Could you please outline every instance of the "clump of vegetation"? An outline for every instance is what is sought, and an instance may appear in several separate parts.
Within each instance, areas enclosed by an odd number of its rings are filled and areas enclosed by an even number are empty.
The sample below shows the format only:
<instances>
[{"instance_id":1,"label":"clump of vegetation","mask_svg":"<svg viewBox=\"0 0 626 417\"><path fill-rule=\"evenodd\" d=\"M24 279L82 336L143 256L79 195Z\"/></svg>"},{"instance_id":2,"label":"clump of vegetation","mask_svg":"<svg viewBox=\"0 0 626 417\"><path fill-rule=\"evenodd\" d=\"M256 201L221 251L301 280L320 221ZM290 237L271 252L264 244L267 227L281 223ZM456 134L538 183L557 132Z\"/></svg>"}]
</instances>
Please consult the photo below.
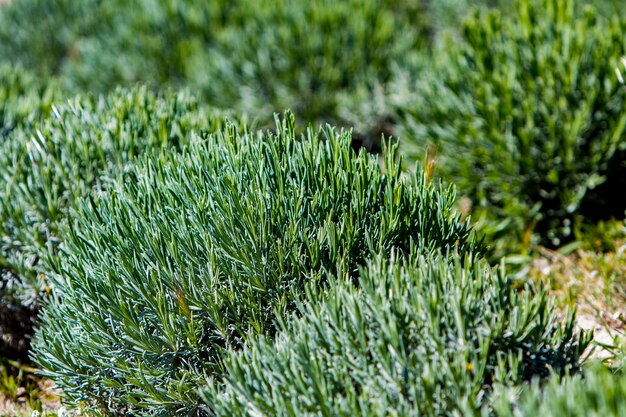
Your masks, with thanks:
<instances>
[{"instance_id":1,"label":"clump of vegetation","mask_svg":"<svg viewBox=\"0 0 626 417\"><path fill-rule=\"evenodd\" d=\"M61 98L62 94L57 82L53 79L41 80L33 74L19 66L0 64L0 139L4 139L15 128L31 124L48 115L53 102Z\"/></svg>"},{"instance_id":2,"label":"clump of vegetation","mask_svg":"<svg viewBox=\"0 0 626 417\"><path fill-rule=\"evenodd\" d=\"M574 0L534 0L516 2L516 16L503 17L496 11L475 13L464 25L461 40L449 44L435 57L437 61L431 76L414 83L398 83L396 96L397 114L401 127L398 131L407 155L415 159L421 158L428 144L433 144L438 151L438 171L443 178L458 185L460 192L470 198L477 213L489 217L494 240L500 236L516 237L524 250L533 242L557 247L571 239L583 205L596 198L597 187L625 177L623 162L626 145L626 91L619 81L615 71L625 53L626 20L618 18L602 19L589 7L580 15L574 14ZM585 220L590 222L607 215L623 216L625 205L619 188L610 188L602 193L610 213L588 212Z\"/></svg>"},{"instance_id":3,"label":"clump of vegetation","mask_svg":"<svg viewBox=\"0 0 626 417\"><path fill-rule=\"evenodd\" d=\"M98 28L101 21L96 13L98 6L106 1L100 0L88 0L77 2L70 0L19 0L0 5L0 52L1 60L19 64L43 77L58 75L67 60L72 58L78 37Z\"/></svg>"},{"instance_id":4,"label":"clump of vegetation","mask_svg":"<svg viewBox=\"0 0 626 417\"><path fill-rule=\"evenodd\" d=\"M109 91L117 86L143 83L159 88L166 86L177 88L191 87L195 90L199 87L191 82L189 72L196 69L194 60L212 46L217 35L222 31L224 26L235 24L231 18L241 0L141 0L130 3L122 0L98 1L91 13L99 19L91 30L76 37L71 53L64 61L61 75L68 85L87 91ZM201 64L201 70L206 72L212 63L204 60ZM210 101L214 97L204 97Z\"/></svg>"},{"instance_id":5,"label":"clump of vegetation","mask_svg":"<svg viewBox=\"0 0 626 417\"><path fill-rule=\"evenodd\" d=\"M376 253L426 251L441 249L464 254L483 251L467 222L461 222L453 210L454 192L427 181L420 172L405 177L391 147L381 167L377 157L361 152L357 155L350 147L351 134L328 127L298 137L291 114L276 125L276 132L242 133L233 127L207 136L180 154L166 154L146 160L119 180L115 187L85 203L69 227L64 260L57 267L55 281L57 290L46 309L36 347L36 360L62 388L68 400L75 404L83 402L102 413L136 415L200 413L201 402L196 392L210 374L219 379L223 374L222 358L224 350L239 349L250 334L274 334L275 319L287 316L311 289L325 286L333 273L345 273L358 283L357 269Z\"/></svg>"},{"instance_id":6,"label":"clump of vegetation","mask_svg":"<svg viewBox=\"0 0 626 417\"><path fill-rule=\"evenodd\" d=\"M289 108L297 115L309 121L338 122L339 98L357 88L389 80L393 66L425 45L426 37L427 6L423 1L373 0L352 0L341 2L329 0L261 1L245 0L241 2L238 18L242 23L228 26L218 36L215 48L207 51L209 57L202 62L209 61L214 65L199 65L202 82L223 105L230 105L234 100L238 109L268 117L275 111Z\"/></svg>"},{"instance_id":7,"label":"clump of vegetation","mask_svg":"<svg viewBox=\"0 0 626 417\"><path fill-rule=\"evenodd\" d=\"M59 230L69 211L75 207L77 201L88 196L93 189L103 190L110 179L123 172L134 157L158 150L182 148L190 139L192 130L197 132L217 130L225 126L224 116L209 110L197 100L182 93L153 94L143 88L131 91L118 91L105 97L84 97L53 105L29 88L23 97L15 95L6 105L4 114L11 115L21 114L22 109L31 108L29 116L21 118L33 121L6 134L0 144L0 265L0 331L3 356L27 361L29 340L41 300L51 284L45 279L50 263L57 263L57 249L60 243ZM48 111L50 117L41 117ZM9 120L18 120L12 116Z\"/></svg>"},{"instance_id":8,"label":"clump of vegetation","mask_svg":"<svg viewBox=\"0 0 626 417\"><path fill-rule=\"evenodd\" d=\"M323 297L306 306L297 317L281 323L281 331L274 341L261 337L253 339L242 352L234 354L226 360L227 384L209 387L204 394L207 406L216 415L244 416L263 415L354 415L387 416L392 409L395 415L418 415L423 416L466 415L488 405L492 384L516 384L547 376L551 370L557 373L575 370L589 341L589 336L575 334L573 316L569 316L563 325L558 324L554 307L543 290L518 293L504 273L489 269L484 262L471 259L465 261L414 255L403 261L378 258L361 272L358 288L353 286L349 276L341 276Z\"/></svg>"},{"instance_id":9,"label":"clump of vegetation","mask_svg":"<svg viewBox=\"0 0 626 417\"><path fill-rule=\"evenodd\" d=\"M18 182L20 177L8 170L4 170L13 158L18 158L17 154L10 154L13 147L12 131L35 125L49 114L53 100L61 95L54 81L43 82L20 67L0 65L0 162L4 165L0 170L0 213L7 213L14 189L27 186ZM11 239L3 224L0 228L0 346L1 358L26 359L29 343L26 334L32 334L35 312L30 309L31 303L25 299L19 300L20 286L11 276L11 263L5 256L5 243ZM16 213L17 218L22 214Z\"/></svg>"},{"instance_id":10,"label":"clump of vegetation","mask_svg":"<svg viewBox=\"0 0 626 417\"><path fill-rule=\"evenodd\" d=\"M501 417L526 416L566 417L609 416L621 416L626 408L626 376L623 370L613 371L601 365L596 365L582 374L562 379L557 376L553 377L548 384L543 385L536 382L528 389L524 390L519 400L511 402L511 395L502 395L496 402L496 416Z\"/></svg>"},{"instance_id":11,"label":"clump of vegetation","mask_svg":"<svg viewBox=\"0 0 626 417\"><path fill-rule=\"evenodd\" d=\"M151 84L174 84L184 79L186 62L189 57L208 45L228 18L231 1L140 0L132 3L118 0L88 0L77 3L70 0L19 0L0 8L0 55L10 61L19 63L43 76L55 75L61 78L66 86L73 90L108 92L120 85L128 85L140 82Z\"/></svg>"},{"instance_id":12,"label":"clump of vegetation","mask_svg":"<svg viewBox=\"0 0 626 417\"><path fill-rule=\"evenodd\" d=\"M202 92L209 102L258 116L271 125L273 112L290 108L299 116L310 122L339 121L337 98L357 87L389 79L393 64L425 45L427 35L427 4L421 0L407 2L395 0L351 0L343 2L324 0L293 0L276 2L247 0L225 1L141 0L133 3L117 0L87 0L78 5L66 0L21 0L0 8L0 56L18 62L44 76L57 75L69 91L106 92L119 85L127 86L139 82L155 86L189 87Z\"/></svg>"},{"instance_id":13,"label":"clump of vegetation","mask_svg":"<svg viewBox=\"0 0 626 417\"><path fill-rule=\"evenodd\" d=\"M0 0L0 416L52 411L45 378L34 377L31 358L62 387L65 402L77 412L113 416L194 415L466 415L470 416L615 415L623 408L623 367L581 369L591 335L576 331L573 314L556 313L553 302L579 307L579 326L595 326L587 313L601 311L609 333L596 335L609 364L621 364L626 351L613 334L622 332L626 261L622 222L626 206L626 21L621 0L211 0ZM506 261L519 265L514 277L486 264L485 253L494 259L510 251L529 251ZM296 127L291 111L282 120L272 115L288 108L303 121L323 128ZM490 250L473 230L468 215L488 234ZM215 105L251 115L255 122L211 108ZM401 173L401 156L421 168ZM548 280L554 301L533 284ZM459 185L463 198L455 204L455 192L440 182ZM39 328L34 354L30 345L34 326ZM381 155L353 151L362 146ZM177 91L191 88L199 98ZM16 406L4 409L4 398Z\"/></svg>"}]
</instances>

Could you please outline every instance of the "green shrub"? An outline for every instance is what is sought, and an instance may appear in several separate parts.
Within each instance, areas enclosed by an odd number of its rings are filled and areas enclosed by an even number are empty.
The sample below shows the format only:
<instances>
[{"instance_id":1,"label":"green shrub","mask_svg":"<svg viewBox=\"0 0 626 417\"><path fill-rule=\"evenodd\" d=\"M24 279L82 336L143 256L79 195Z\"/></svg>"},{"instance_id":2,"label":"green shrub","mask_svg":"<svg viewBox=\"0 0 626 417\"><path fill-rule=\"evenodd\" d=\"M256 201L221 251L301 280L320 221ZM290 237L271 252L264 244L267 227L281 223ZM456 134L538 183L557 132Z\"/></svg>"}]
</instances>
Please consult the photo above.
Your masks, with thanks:
<instances>
[{"instance_id":1,"label":"green shrub","mask_svg":"<svg viewBox=\"0 0 626 417\"><path fill-rule=\"evenodd\" d=\"M217 0L142 0L131 2L120 0L102 2L97 11L101 22L96 29L77 39L74 56L66 62L62 72L64 79L84 90L108 91L118 85L130 85L139 82L157 86L167 85L171 86L196 87L189 81L188 72L192 61L212 45L215 37L230 20L231 10L235 8L239 1ZM202 71L206 71L211 62L202 62Z\"/></svg>"},{"instance_id":2,"label":"green shrub","mask_svg":"<svg viewBox=\"0 0 626 417\"><path fill-rule=\"evenodd\" d=\"M626 409L626 374L622 372L614 373L604 367L598 365L579 375L562 379L557 376L553 377L545 386L535 383L523 392L520 399L512 402L507 396L502 395L496 402L496 416L501 417L532 417L536 416L547 417L623 417Z\"/></svg>"},{"instance_id":3,"label":"green shrub","mask_svg":"<svg viewBox=\"0 0 626 417\"><path fill-rule=\"evenodd\" d=\"M0 64L0 140L4 141L5 137L14 129L21 126L31 124L48 115L53 102L61 97L61 92L56 81L52 79L43 82L22 67Z\"/></svg>"},{"instance_id":4,"label":"green shrub","mask_svg":"<svg viewBox=\"0 0 626 417\"><path fill-rule=\"evenodd\" d=\"M307 121L349 124L352 120L343 120L339 106L359 107L363 100L373 100L372 85L388 80L393 67L425 45L429 33L428 4L423 0L352 0L341 2L326 0L283 0L279 2L247 0L142 0L131 2L119 0L88 0L75 7L66 0L20 0L0 9L0 59L19 62L43 75L55 74L70 91L106 92L118 85L128 86L139 82L154 86L188 87L201 92L210 103L246 112L261 119L270 127L273 112L290 108ZM357 141L381 142L378 121L367 124ZM357 87L365 94L352 95ZM385 116L374 114L376 120Z\"/></svg>"},{"instance_id":5,"label":"green shrub","mask_svg":"<svg viewBox=\"0 0 626 417\"><path fill-rule=\"evenodd\" d=\"M395 62L410 54L413 48L424 45L427 33L427 4L422 0L352 0L341 2L326 0L282 0L278 3L267 0L206 1L200 0L141 0L133 2L118 0L89 0L77 6L66 0L21 0L0 9L0 57L19 62L43 75L56 74L65 82L67 88L103 92L119 85L128 85L139 82L155 85L186 86L203 91L208 100L223 107L235 108L263 118L270 125L273 112L291 108L307 121L338 121L337 96L348 92L365 82L386 81Z\"/></svg>"},{"instance_id":6,"label":"green shrub","mask_svg":"<svg viewBox=\"0 0 626 417\"><path fill-rule=\"evenodd\" d=\"M34 71L43 76L47 76L59 73L66 60L71 58L74 53L75 42L78 37L99 27L100 20L97 11L98 7L104 0L82 0L78 2L71 0L16 0L0 6L0 60L12 63L19 63L28 69Z\"/></svg>"},{"instance_id":7,"label":"green shrub","mask_svg":"<svg viewBox=\"0 0 626 417\"><path fill-rule=\"evenodd\" d=\"M620 0L586 0L584 1L579 1L576 5L591 5L597 8L599 13L604 16L611 16L616 15L621 16L625 16L623 4Z\"/></svg>"},{"instance_id":8,"label":"green shrub","mask_svg":"<svg viewBox=\"0 0 626 417\"><path fill-rule=\"evenodd\" d=\"M42 82L19 66L0 65L0 162L5 166L10 156L7 149L11 146L11 135L14 130L30 126L37 123L50 112L53 100L61 95L54 81ZM25 359L29 341L23 335L32 332L34 313L30 311L26 312L22 302L16 302L15 296L19 291L15 286L14 280L8 278L9 263L4 256L4 243L8 238L4 229L0 226L0 361L4 358L15 359ZM0 167L0 212L4 212L7 206L10 192L7 188L9 183L13 184L14 179L11 173L4 171Z\"/></svg>"},{"instance_id":9,"label":"green shrub","mask_svg":"<svg viewBox=\"0 0 626 417\"><path fill-rule=\"evenodd\" d=\"M28 340L46 284L40 274L46 273L48 261L56 259L56 249L59 243L59 227L78 200L88 195L92 188L103 189L108 180L100 175L111 177L124 170L133 157L155 149L180 148L190 140L190 131L215 130L224 127L223 117L208 111L197 101L183 94L167 94L155 95L142 88L130 92L118 91L104 98L95 97L79 98L51 107L47 98L37 101L37 94L25 95L23 108L36 114L37 106L51 112L50 117L37 119L31 125L11 131L0 144L0 266L0 291L3 299L0 305L0 330L3 355L16 356L26 360ZM11 99L18 102L23 99L9 91Z\"/></svg>"},{"instance_id":10,"label":"green shrub","mask_svg":"<svg viewBox=\"0 0 626 417\"><path fill-rule=\"evenodd\" d=\"M580 206L592 196L591 191L608 178L623 178L626 174L622 163L626 141L626 90L619 84L615 70L625 51L626 20L603 20L589 7L577 18L572 0L516 1L516 16L502 18L498 12L476 13L464 26L462 39L438 54L432 76L415 83L400 80L396 86L395 101L400 127L397 132L404 144L404 152L412 158L419 159L430 142L438 148L438 169L442 177L458 185L460 193L467 195L477 209L491 219L507 222L505 230L511 236L516 231L521 241L534 242L556 246L570 239ZM622 215L625 208L618 189L611 189L606 195L610 207Z\"/></svg>"},{"instance_id":11,"label":"green shrub","mask_svg":"<svg viewBox=\"0 0 626 417\"><path fill-rule=\"evenodd\" d=\"M283 317L294 308L309 286L317 287L326 283L328 275L342 269L356 280L357 267L373 254L392 250L407 251L414 245L424 252L449 247L461 253L482 251L467 223L461 223L451 210L454 193L427 182L423 175L403 176L391 149L382 168L377 158L362 152L357 156L350 148L350 133L339 133L328 127L316 133L311 129L301 138L296 135L292 117L288 115L274 133L240 134L234 128L208 137L179 155L149 159L132 171L111 191L86 202L70 228L65 259L58 267L56 278L59 298L54 298L46 308L36 348L36 360L63 389L68 400L75 404L83 403L106 415L202 415L197 390L208 376L222 376L222 351L239 348L248 334L274 334L274 317Z\"/></svg>"},{"instance_id":12,"label":"green shrub","mask_svg":"<svg viewBox=\"0 0 626 417\"><path fill-rule=\"evenodd\" d=\"M189 0L142 0L131 2L120 0L90 0L78 2L65 0L21 0L0 8L0 56L11 62L18 62L44 76L57 74L69 88L90 91L108 91L119 85L129 85L140 82L158 85L176 85L185 80L186 62L200 50L207 47L222 25L228 21L229 11L238 2Z\"/></svg>"},{"instance_id":13,"label":"green shrub","mask_svg":"<svg viewBox=\"0 0 626 417\"><path fill-rule=\"evenodd\" d=\"M394 63L404 58L424 42L426 35L426 7L422 1L372 0L352 0L340 2L329 0L291 0L271 1L241 0L239 10L241 23L231 25L219 34L215 48L207 51L208 57L200 60L212 62L207 71L206 65L198 64L199 74L205 79L197 83L207 87L210 97L220 97L224 106L236 102L237 108L264 116L268 119L272 112L290 108L299 116L310 121L337 121L338 96L368 82L388 80Z\"/></svg>"},{"instance_id":14,"label":"green shrub","mask_svg":"<svg viewBox=\"0 0 626 417\"><path fill-rule=\"evenodd\" d=\"M543 290L518 292L504 273L490 270L483 261L449 262L439 257L412 256L405 262L377 259L361 272L360 289L350 285L350 277L342 277L324 296L325 302L308 304L298 317L284 323L274 341L260 337L252 339L242 351L229 357L225 362L228 377L225 386L212 385L204 393L206 402L216 415L227 416L356 416L441 416L464 415L487 404L493 383L519 384L532 378L576 368L589 341L588 335L574 335L573 315L562 325L558 323L553 304Z\"/></svg>"}]
</instances>

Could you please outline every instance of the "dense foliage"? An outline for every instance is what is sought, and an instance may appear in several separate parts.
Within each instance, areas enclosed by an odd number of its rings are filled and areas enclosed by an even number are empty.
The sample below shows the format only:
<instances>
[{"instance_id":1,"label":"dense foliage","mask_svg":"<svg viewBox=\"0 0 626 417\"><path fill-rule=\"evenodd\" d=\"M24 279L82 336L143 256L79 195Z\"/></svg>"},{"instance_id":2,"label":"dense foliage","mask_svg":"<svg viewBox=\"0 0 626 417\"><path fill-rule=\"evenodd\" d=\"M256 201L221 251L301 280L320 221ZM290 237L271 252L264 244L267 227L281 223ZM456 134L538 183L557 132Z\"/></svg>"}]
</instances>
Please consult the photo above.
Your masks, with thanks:
<instances>
[{"instance_id":1,"label":"dense foliage","mask_svg":"<svg viewBox=\"0 0 626 417\"><path fill-rule=\"evenodd\" d=\"M112 177L123 171L134 157L156 149L181 148L190 138L190 131L216 130L224 126L224 116L209 111L195 99L182 94L153 94L144 89L115 92L106 97L85 97L54 105L50 104L50 89L29 87L23 95L13 94L4 107L7 121L22 119L22 126L4 134L0 146L0 268L0 289L2 296L0 304L0 328L3 355L27 357L28 340L39 303L47 284L44 280L49 261L55 261L59 237L59 227L78 200L87 196L93 188L104 189L107 179L100 176ZM18 71L8 73L19 80L28 76ZM9 91L21 91L19 82L9 86ZM48 111L49 117L37 117Z\"/></svg>"},{"instance_id":2,"label":"dense foliage","mask_svg":"<svg viewBox=\"0 0 626 417\"><path fill-rule=\"evenodd\" d=\"M231 23L231 16L240 0L142 0L130 2L123 0L100 1L91 8L91 13L99 19L87 33L77 34L71 54L65 58L61 74L62 78L69 86L91 91L106 91L119 85L130 85L139 82L153 86L198 87L191 80L190 71L207 71L210 61L194 62L213 42L224 26Z\"/></svg>"},{"instance_id":3,"label":"dense foliage","mask_svg":"<svg viewBox=\"0 0 626 417\"><path fill-rule=\"evenodd\" d=\"M61 93L55 80L47 79L44 83L33 74L18 66L0 64L0 140L4 141L5 137L15 128L33 123L48 115L53 102L61 97Z\"/></svg>"},{"instance_id":4,"label":"dense foliage","mask_svg":"<svg viewBox=\"0 0 626 417\"><path fill-rule=\"evenodd\" d=\"M18 63L42 76L48 76L59 74L67 59L71 59L77 38L81 35L98 27L97 6L103 1L99 0L83 0L79 2L71 0L19 0L0 5L0 59L5 62Z\"/></svg>"},{"instance_id":5,"label":"dense foliage","mask_svg":"<svg viewBox=\"0 0 626 417\"><path fill-rule=\"evenodd\" d=\"M558 313L543 287L528 283L547 279L566 304L575 296L607 314L607 325L618 327L624 287L622 222L626 209L626 18L622 0L0 0L0 397L34 405L38 383L30 374L38 364L62 389L65 404L93 416L439 416L524 417L571 415L624 416L624 370L587 366L583 354L592 335L577 331L573 314ZM529 252L543 257L507 273L488 264L504 255ZM576 247L614 252L560 256ZM608 363L623 361L623 346ZM30 351L33 328L38 328L34 351ZM488 233L488 247L474 230ZM455 202L454 183L463 196Z\"/></svg>"},{"instance_id":6,"label":"dense foliage","mask_svg":"<svg viewBox=\"0 0 626 417\"><path fill-rule=\"evenodd\" d=\"M480 252L482 248L473 236L467 222L460 222L452 210L453 192L434 185L421 174L402 177L392 149L386 154L383 168L375 156L351 151L349 133L335 131L330 127L298 137L290 114L271 132L245 135L233 127L199 141L180 155L165 155L147 160L123 177L112 192L96 196L85 204L70 229L65 260L58 266L57 295L46 310L37 347L37 361L73 401L95 405L100 412L125 415L178 414L193 413L200 405L196 391L207 375L222 376L222 350L239 348L248 334L274 334L274 320L291 312L309 288L318 288L326 283L329 275L342 270L356 281L358 269L371 255L396 250L407 253L414 245L421 253L443 248L461 253Z\"/></svg>"},{"instance_id":7,"label":"dense foliage","mask_svg":"<svg viewBox=\"0 0 626 417\"><path fill-rule=\"evenodd\" d=\"M269 115L278 109L290 108L307 120L337 121L338 98L356 88L370 83L388 81L394 64L411 54L424 43L426 7L422 1L376 0L350 0L339 2L331 0L250 0L241 2L241 24L228 26L219 36L215 48L209 51L208 61L213 63L202 76L206 79L203 83L226 107L235 102L237 108L260 115Z\"/></svg>"},{"instance_id":8,"label":"dense foliage","mask_svg":"<svg viewBox=\"0 0 626 417\"><path fill-rule=\"evenodd\" d=\"M389 80L393 65L425 44L427 34L426 3L422 0L352 0L340 2L325 0L283 0L279 2L248 0L225 1L145 0L130 2L119 0L89 0L78 3L66 0L21 0L0 8L0 56L22 64L44 76L57 75L69 90L107 91L119 85L129 85L140 82L155 86L167 85L189 87L201 92L210 103L247 112L271 125L272 113L290 108L306 121L339 121L337 101L354 88Z\"/></svg>"},{"instance_id":9,"label":"dense foliage","mask_svg":"<svg viewBox=\"0 0 626 417\"><path fill-rule=\"evenodd\" d=\"M65 85L73 89L79 88L100 91L109 90L119 85L140 82L154 83L175 82L184 76L186 59L195 52L194 48L202 48L212 39L227 15L231 2L219 1L142 0L131 2L120 0L88 0L77 2L70 0L18 0L0 8L0 56L13 62L19 62L43 76L57 75L63 80Z\"/></svg>"},{"instance_id":10,"label":"dense foliage","mask_svg":"<svg viewBox=\"0 0 626 417\"><path fill-rule=\"evenodd\" d=\"M283 325L275 341L257 337L240 353L232 355L226 362L228 378L226 388L210 387L204 395L209 408L221 416L389 416L423 416L464 415L488 404L492 384L516 384L547 375L550 370L559 373L576 368L589 339L575 334L573 317L569 317L564 325L557 324L555 312L544 291L517 293L507 277L474 260L450 262L439 257L412 256L409 261L387 261L380 257L361 273L359 288L352 286L347 276L338 280L324 297L325 301L310 303L298 317Z\"/></svg>"},{"instance_id":11,"label":"dense foliage","mask_svg":"<svg viewBox=\"0 0 626 417\"><path fill-rule=\"evenodd\" d=\"M5 163L9 156L4 154L11 141L10 136L14 130L35 124L49 113L53 100L59 96L59 92L52 80L47 83L42 82L22 68L5 65L0 65L0 163ZM0 359L10 358L15 359L20 357L25 360L28 351L29 343L24 335L32 333L35 316L32 300L22 297L20 283L15 280L13 275L9 273L11 265L4 255L6 238L4 227L0 228ZM6 213L10 191L8 187L24 186L15 182L10 172L0 170L0 212Z\"/></svg>"},{"instance_id":12,"label":"dense foliage","mask_svg":"<svg viewBox=\"0 0 626 417\"><path fill-rule=\"evenodd\" d=\"M562 379L554 376L549 383L544 386L535 381L530 388L524 390L520 400L512 404L505 394L499 397L495 405L497 417L515 417L519 416L530 417L534 416L551 417L623 417L626 412L626 375L623 371L613 372L602 366L597 365L582 374Z\"/></svg>"},{"instance_id":13,"label":"dense foliage","mask_svg":"<svg viewBox=\"0 0 626 417\"><path fill-rule=\"evenodd\" d=\"M506 222L507 233L517 232L520 241L529 242L528 236L534 235L533 242L557 246L569 240L581 205L592 196L591 191L609 177L619 179L625 176L623 161L626 144L626 91L619 82L615 72L626 49L626 19L602 19L589 7L580 15L575 14L573 0L516 1L516 15L503 18L497 11L477 13L465 23L460 41L449 44L435 57L437 61L431 75L416 82L398 82L396 102L404 153L416 159L422 158L428 143L433 144L438 150L438 171L445 179L458 185L460 192L468 196L476 207L492 219ZM607 190L605 210L622 217L626 206L619 189ZM587 212L589 221L603 213Z\"/></svg>"}]
</instances>

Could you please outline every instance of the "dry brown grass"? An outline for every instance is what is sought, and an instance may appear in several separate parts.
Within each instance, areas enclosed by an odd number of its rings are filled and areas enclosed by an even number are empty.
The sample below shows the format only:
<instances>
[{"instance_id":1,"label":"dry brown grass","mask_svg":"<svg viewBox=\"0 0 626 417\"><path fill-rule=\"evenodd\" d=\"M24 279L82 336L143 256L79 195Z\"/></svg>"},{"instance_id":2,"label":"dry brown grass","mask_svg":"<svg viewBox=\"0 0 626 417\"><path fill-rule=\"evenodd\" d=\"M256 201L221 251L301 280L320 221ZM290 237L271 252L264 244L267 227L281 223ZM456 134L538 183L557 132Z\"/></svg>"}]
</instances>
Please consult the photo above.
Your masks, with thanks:
<instances>
[{"instance_id":1,"label":"dry brown grass","mask_svg":"<svg viewBox=\"0 0 626 417\"><path fill-rule=\"evenodd\" d=\"M0 365L0 417L10 416L13 417L31 416L35 411L40 412L46 416L56 416L58 411L61 407L58 391L51 380L42 378L36 374L37 370L33 368L10 361L3 361L4 365Z\"/></svg>"},{"instance_id":2,"label":"dry brown grass","mask_svg":"<svg viewBox=\"0 0 626 417\"><path fill-rule=\"evenodd\" d=\"M626 331L626 241L617 243L615 252L602 253L582 249L566 256L558 252L536 247L538 255L534 257L530 269L530 277L536 282L547 284L561 307L577 308L578 314L578 324L581 328L594 331L594 339L598 345L595 354L601 357L609 356L611 352L602 348L601 345L614 346Z\"/></svg>"}]
</instances>

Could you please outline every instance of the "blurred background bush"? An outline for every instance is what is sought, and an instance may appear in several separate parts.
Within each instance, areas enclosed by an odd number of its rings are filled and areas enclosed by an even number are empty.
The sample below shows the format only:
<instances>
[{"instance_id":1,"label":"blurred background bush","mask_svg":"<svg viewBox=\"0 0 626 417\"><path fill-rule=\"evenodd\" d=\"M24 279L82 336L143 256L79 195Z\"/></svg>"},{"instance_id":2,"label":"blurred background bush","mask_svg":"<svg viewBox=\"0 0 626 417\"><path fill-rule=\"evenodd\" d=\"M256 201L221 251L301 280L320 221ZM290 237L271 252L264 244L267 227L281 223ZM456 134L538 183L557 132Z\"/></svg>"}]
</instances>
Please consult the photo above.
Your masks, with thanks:
<instances>
[{"instance_id":1,"label":"blurred background bush","mask_svg":"<svg viewBox=\"0 0 626 417\"><path fill-rule=\"evenodd\" d=\"M626 90L616 75L616 69L621 70L626 46L625 37L626 21L617 17L604 18L591 8L585 8L578 14L574 1L566 0L515 1L515 9L509 17L498 11L477 12L465 22L459 37L435 52L431 70L414 75L406 72L392 89L398 123L396 131L407 157L421 160L428 146L432 144L437 160L437 170L442 177L458 186L461 194L467 197L476 214L485 218L489 241L495 244L500 237L509 236L516 247L507 247L509 251L525 250L533 243L557 248L574 239L574 230L584 222L593 222L624 214L626 200L615 186L623 181L626 144Z\"/></svg>"}]
</instances>

